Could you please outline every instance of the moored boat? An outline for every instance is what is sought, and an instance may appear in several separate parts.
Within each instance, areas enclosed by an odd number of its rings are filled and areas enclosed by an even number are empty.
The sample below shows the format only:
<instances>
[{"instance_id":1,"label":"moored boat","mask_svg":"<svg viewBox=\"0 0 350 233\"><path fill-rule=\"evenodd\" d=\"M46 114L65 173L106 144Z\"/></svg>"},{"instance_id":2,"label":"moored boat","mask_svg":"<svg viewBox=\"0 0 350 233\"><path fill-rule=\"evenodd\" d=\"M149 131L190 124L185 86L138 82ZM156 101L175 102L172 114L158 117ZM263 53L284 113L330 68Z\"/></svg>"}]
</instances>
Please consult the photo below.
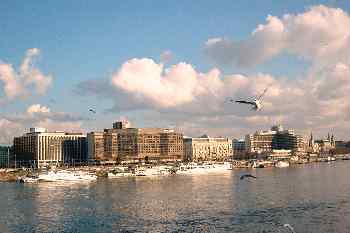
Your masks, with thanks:
<instances>
[{"instance_id":1,"label":"moored boat","mask_svg":"<svg viewBox=\"0 0 350 233\"><path fill-rule=\"evenodd\" d=\"M275 163L275 167L282 168L291 166L289 165L291 164L287 161L279 161Z\"/></svg>"}]
</instances>

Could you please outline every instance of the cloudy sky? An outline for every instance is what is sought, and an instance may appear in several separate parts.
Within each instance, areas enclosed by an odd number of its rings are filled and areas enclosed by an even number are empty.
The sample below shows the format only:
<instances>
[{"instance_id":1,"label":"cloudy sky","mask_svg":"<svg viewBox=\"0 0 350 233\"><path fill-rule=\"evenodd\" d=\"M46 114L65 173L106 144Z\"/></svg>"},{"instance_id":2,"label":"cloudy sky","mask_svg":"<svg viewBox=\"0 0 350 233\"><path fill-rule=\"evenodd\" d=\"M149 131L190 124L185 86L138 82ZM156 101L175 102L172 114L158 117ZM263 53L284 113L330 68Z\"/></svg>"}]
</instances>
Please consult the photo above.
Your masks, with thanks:
<instances>
[{"instance_id":1,"label":"cloudy sky","mask_svg":"<svg viewBox=\"0 0 350 233\"><path fill-rule=\"evenodd\" d=\"M81 131L85 132L111 127L112 122L119 119L128 119L135 127L175 127L189 136L203 135L241 137L258 129L267 129L273 124L282 124L287 128L294 128L299 132L306 135L313 131L316 136L321 137L332 131L340 139L350 139L350 2L343 0L314 1L310 0L286 1L261 0L249 1L191 1L102 1L25 1L3 0L0 5L0 144L11 143L13 136L20 135L29 127L38 126L54 130ZM259 112L250 111L248 107L226 102L227 98L249 98L262 92L265 88L269 88L263 100L264 109ZM91 113L90 108L95 110L97 114Z\"/></svg>"}]
</instances>

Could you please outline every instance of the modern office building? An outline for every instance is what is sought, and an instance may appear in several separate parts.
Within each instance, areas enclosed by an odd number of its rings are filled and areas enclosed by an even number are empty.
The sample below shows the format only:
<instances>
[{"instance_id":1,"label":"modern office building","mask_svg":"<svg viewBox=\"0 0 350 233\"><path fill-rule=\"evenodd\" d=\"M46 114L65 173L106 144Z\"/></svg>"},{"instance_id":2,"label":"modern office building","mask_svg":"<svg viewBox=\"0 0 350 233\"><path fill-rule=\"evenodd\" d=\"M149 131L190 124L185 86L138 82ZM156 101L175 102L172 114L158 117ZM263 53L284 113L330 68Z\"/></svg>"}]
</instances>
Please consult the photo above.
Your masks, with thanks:
<instances>
[{"instance_id":1,"label":"modern office building","mask_svg":"<svg viewBox=\"0 0 350 233\"><path fill-rule=\"evenodd\" d=\"M0 146L0 168L10 167L10 166L12 162L12 155L11 157L12 152L12 148L8 146Z\"/></svg>"},{"instance_id":2,"label":"modern office building","mask_svg":"<svg viewBox=\"0 0 350 233\"><path fill-rule=\"evenodd\" d=\"M46 129L40 128L31 128L29 133L27 133L22 136L14 138L14 154L16 157L17 161L20 161L34 164L39 167L44 165L64 163L81 162L86 161L87 147L86 136L81 133L53 132L47 132Z\"/></svg>"},{"instance_id":3,"label":"modern office building","mask_svg":"<svg viewBox=\"0 0 350 233\"><path fill-rule=\"evenodd\" d=\"M115 122L112 129L106 129L102 132L92 132L87 134L88 142L88 157L92 160L108 160L124 162L154 161L181 161L183 158L183 136L182 134L171 129L155 128L127 128L128 122Z\"/></svg>"},{"instance_id":4,"label":"modern office building","mask_svg":"<svg viewBox=\"0 0 350 233\"><path fill-rule=\"evenodd\" d=\"M304 138L300 135L296 135L293 129L284 130L282 126L278 125L279 126L273 126L270 130L266 131L258 131L253 134L246 135L245 141L246 145L246 149L248 153L259 153L257 154L265 153L269 153L275 150L290 150L294 152L300 152L305 150L305 143Z\"/></svg>"},{"instance_id":5,"label":"modern office building","mask_svg":"<svg viewBox=\"0 0 350 233\"><path fill-rule=\"evenodd\" d=\"M225 138L211 138L206 136L202 138L184 138L184 152L186 161L223 161L232 160L233 151L232 150L232 140Z\"/></svg>"},{"instance_id":6,"label":"modern office building","mask_svg":"<svg viewBox=\"0 0 350 233\"><path fill-rule=\"evenodd\" d=\"M245 141L244 139L233 139L232 142L233 158L236 159L245 159L247 157Z\"/></svg>"}]
</instances>

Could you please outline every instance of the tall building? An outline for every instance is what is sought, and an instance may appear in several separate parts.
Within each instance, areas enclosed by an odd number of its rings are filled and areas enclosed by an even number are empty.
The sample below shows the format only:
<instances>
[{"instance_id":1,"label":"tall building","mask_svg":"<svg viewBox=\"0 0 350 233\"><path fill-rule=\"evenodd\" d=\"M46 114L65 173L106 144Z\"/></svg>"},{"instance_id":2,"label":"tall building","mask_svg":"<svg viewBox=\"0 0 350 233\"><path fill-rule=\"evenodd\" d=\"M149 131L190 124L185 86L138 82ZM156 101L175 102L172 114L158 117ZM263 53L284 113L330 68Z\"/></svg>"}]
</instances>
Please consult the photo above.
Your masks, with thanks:
<instances>
[{"instance_id":1,"label":"tall building","mask_svg":"<svg viewBox=\"0 0 350 233\"><path fill-rule=\"evenodd\" d=\"M179 161L183 159L183 138L182 134L170 129L154 128L127 128L127 122L115 122L112 129L106 129L102 132L92 132L87 134L88 142L88 155L89 159L104 160L114 160L129 162L137 162L141 160L146 161Z\"/></svg>"},{"instance_id":2,"label":"tall building","mask_svg":"<svg viewBox=\"0 0 350 233\"><path fill-rule=\"evenodd\" d=\"M87 147L86 136L81 133L53 132L48 132L42 128L31 128L29 133L27 133L22 136L14 138L14 151L17 161L21 161L35 163L36 166L40 166L50 164L80 162L86 161Z\"/></svg>"},{"instance_id":3,"label":"tall building","mask_svg":"<svg viewBox=\"0 0 350 233\"><path fill-rule=\"evenodd\" d=\"M12 148L8 146L0 146L0 168L9 167L12 159L11 157L12 152Z\"/></svg>"},{"instance_id":4,"label":"tall building","mask_svg":"<svg viewBox=\"0 0 350 233\"><path fill-rule=\"evenodd\" d=\"M233 138L232 142L233 158L236 159L242 159L246 158L247 153L246 152L246 147L245 140L243 139L238 139L240 140L234 139Z\"/></svg>"},{"instance_id":5,"label":"tall building","mask_svg":"<svg viewBox=\"0 0 350 233\"><path fill-rule=\"evenodd\" d=\"M294 152L300 152L305 150L305 145L304 138L300 135L296 135L293 129L284 130L282 126L278 125L279 126L273 126L270 130L266 131L258 131L253 134L247 135L245 139L246 145L246 149L248 153L262 153L271 152L274 150L290 150Z\"/></svg>"},{"instance_id":6,"label":"tall building","mask_svg":"<svg viewBox=\"0 0 350 233\"><path fill-rule=\"evenodd\" d=\"M184 138L184 146L185 160L188 161L224 161L232 159L232 140L225 138L216 138L205 137L201 138Z\"/></svg>"}]
</instances>

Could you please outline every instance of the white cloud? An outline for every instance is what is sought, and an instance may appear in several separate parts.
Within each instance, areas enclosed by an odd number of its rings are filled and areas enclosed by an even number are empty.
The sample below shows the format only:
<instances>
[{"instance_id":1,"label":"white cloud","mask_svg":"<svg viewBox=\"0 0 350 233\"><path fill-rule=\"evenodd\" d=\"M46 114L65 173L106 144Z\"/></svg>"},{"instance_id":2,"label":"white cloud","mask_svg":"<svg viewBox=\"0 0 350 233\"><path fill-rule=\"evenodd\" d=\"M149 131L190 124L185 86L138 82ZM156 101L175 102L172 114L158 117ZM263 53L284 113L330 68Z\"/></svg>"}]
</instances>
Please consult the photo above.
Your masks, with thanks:
<instances>
[{"instance_id":1,"label":"white cloud","mask_svg":"<svg viewBox=\"0 0 350 233\"><path fill-rule=\"evenodd\" d=\"M3 84L3 87L5 95L2 101L15 99L16 98L23 98L29 95L37 93L36 94L44 95L50 86L52 82L52 76L41 74L43 73L32 64L36 56L40 55L40 50L36 48L32 48L27 51L22 63L17 71L14 69L12 64L4 63L0 63L0 80Z\"/></svg>"},{"instance_id":2,"label":"white cloud","mask_svg":"<svg viewBox=\"0 0 350 233\"><path fill-rule=\"evenodd\" d=\"M75 131L84 132L82 125L83 121L88 119L83 117L68 113L62 112L52 112L48 107L37 104L29 106L25 112L17 114L10 114L0 117L0 129L2 130L0 136L0 144L12 144L13 137L22 135L28 128L33 127L42 127L47 129L50 131Z\"/></svg>"},{"instance_id":3,"label":"white cloud","mask_svg":"<svg viewBox=\"0 0 350 233\"><path fill-rule=\"evenodd\" d=\"M128 117L129 110L148 111L148 115L142 117L143 122L166 125L175 125L189 135L194 136L205 133L218 136L241 136L259 129L269 128L272 124L281 123L308 134L311 129L317 135L325 134L330 131L345 139L349 137L350 123L350 68L349 64L350 52L350 30L350 17L343 10L330 8L323 6L315 6L300 14L293 15L287 14L282 17L268 16L265 24L258 25L249 38L238 43L225 38L211 38L206 43L206 51L217 63L243 65L248 66L261 63L284 52L309 60L311 65L302 78L290 79L260 73L251 75L235 74L223 75L215 68L206 73L199 72L190 64L180 63L167 67L148 58L134 59L125 62L112 77L109 84L103 80L100 85L91 85L84 83L78 86L94 94L113 99L115 105L113 110L121 112ZM224 102L228 96L235 99L254 97L267 87L269 88L263 100L263 110L258 112L250 111L248 106Z\"/></svg>"},{"instance_id":4,"label":"white cloud","mask_svg":"<svg viewBox=\"0 0 350 233\"><path fill-rule=\"evenodd\" d=\"M153 104L162 107L173 107L191 102L195 100L195 98L207 92L216 93L216 90L221 83L219 79L219 72L216 68L205 74L196 72L190 64L182 63L173 66L168 69L164 69L163 65L155 63L152 59L144 58L142 59L133 59L124 63L117 73L113 75L112 80L114 87L130 94L130 95L136 102L140 102L146 104Z\"/></svg>"},{"instance_id":5,"label":"white cloud","mask_svg":"<svg viewBox=\"0 0 350 233\"><path fill-rule=\"evenodd\" d=\"M258 25L249 38L241 41L235 41L225 38L211 38L206 42L204 50L207 55L217 64L226 65L232 64L242 66L250 66L262 63L273 57L285 52L301 57L316 64L334 64L334 62L349 62L350 52L348 49L350 45L350 31L345 29L350 27L350 18L348 14L341 9L331 8L321 5L312 7L305 12L300 14L287 14L280 18L269 15L266 20L265 24Z\"/></svg>"},{"instance_id":6,"label":"white cloud","mask_svg":"<svg viewBox=\"0 0 350 233\"><path fill-rule=\"evenodd\" d=\"M42 106L39 104L36 104L29 106L27 110L28 115L29 114L38 113L49 113L50 111L50 109L48 107Z\"/></svg>"}]
</instances>

